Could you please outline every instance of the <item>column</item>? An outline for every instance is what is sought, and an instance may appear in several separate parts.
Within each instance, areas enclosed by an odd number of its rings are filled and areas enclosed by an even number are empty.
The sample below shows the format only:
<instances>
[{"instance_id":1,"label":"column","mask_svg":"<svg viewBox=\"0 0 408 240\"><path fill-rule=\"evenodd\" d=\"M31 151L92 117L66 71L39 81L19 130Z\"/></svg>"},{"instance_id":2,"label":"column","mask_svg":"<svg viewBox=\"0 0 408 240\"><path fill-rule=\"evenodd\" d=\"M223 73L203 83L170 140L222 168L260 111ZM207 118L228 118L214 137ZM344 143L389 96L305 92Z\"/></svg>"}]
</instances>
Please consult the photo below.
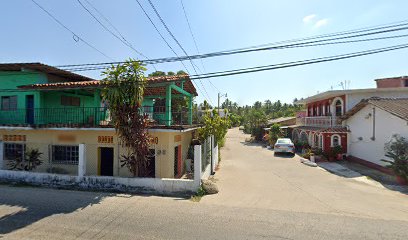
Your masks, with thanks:
<instances>
[{"instance_id":1,"label":"column","mask_svg":"<svg viewBox=\"0 0 408 240\"><path fill-rule=\"evenodd\" d=\"M79 153L78 170L78 176L80 177L84 177L86 173L86 151L85 144L79 144Z\"/></svg>"},{"instance_id":2,"label":"column","mask_svg":"<svg viewBox=\"0 0 408 240\"><path fill-rule=\"evenodd\" d=\"M165 122L166 126L170 126L172 122L171 102L171 92L172 90L171 85L167 85L166 88L166 93L165 110Z\"/></svg>"},{"instance_id":3,"label":"column","mask_svg":"<svg viewBox=\"0 0 408 240\"><path fill-rule=\"evenodd\" d=\"M193 96L189 97L188 106L188 124L191 125L192 125L193 116L192 113L193 115L192 102L192 97Z\"/></svg>"},{"instance_id":4,"label":"column","mask_svg":"<svg viewBox=\"0 0 408 240\"><path fill-rule=\"evenodd\" d=\"M201 181L201 173L202 175L201 166L201 147L203 146L199 145L195 145L194 148L194 182L198 189L199 185L200 187Z\"/></svg>"},{"instance_id":5,"label":"column","mask_svg":"<svg viewBox=\"0 0 408 240\"><path fill-rule=\"evenodd\" d=\"M4 150L4 142L0 141L0 170L3 170L4 168L4 164L5 166L4 161L4 154L3 156Z\"/></svg>"}]
</instances>

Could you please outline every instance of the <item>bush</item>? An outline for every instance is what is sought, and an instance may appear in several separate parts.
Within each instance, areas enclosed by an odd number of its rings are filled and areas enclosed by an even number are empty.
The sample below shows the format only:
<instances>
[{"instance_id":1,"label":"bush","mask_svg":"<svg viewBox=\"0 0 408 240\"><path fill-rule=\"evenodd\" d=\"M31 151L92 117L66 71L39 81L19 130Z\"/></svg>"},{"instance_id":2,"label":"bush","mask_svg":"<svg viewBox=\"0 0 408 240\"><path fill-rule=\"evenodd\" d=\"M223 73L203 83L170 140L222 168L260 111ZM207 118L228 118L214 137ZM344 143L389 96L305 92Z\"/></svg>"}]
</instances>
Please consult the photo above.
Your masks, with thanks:
<instances>
[{"instance_id":1,"label":"bush","mask_svg":"<svg viewBox=\"0 0 408 240\"><path fill-rule=\"evenodd\" d=\"M389 163L388 167L393 170L396 175L406 179L407 181L408 179L408 142L405 138L400 136L401 135L393 135L391 141L385 144L385 145L384 149L386 153L385 156L389 158L393 159L393 161L382 159L382 161Z\"/></svg>"}]
</instances>

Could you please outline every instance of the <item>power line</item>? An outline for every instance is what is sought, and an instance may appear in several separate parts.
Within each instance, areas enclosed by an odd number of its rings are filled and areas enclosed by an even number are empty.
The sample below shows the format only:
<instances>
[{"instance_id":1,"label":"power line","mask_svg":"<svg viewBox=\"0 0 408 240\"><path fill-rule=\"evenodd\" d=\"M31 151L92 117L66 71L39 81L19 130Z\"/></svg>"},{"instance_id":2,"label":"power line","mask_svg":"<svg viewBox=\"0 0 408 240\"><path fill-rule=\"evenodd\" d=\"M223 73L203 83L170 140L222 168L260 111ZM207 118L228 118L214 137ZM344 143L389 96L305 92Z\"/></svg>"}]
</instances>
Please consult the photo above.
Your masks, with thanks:
<instances>
[{"instance_id":1,"label":"power line","mask_svg":"<svg viewBox=\"0 0 408 240\"><path fill-rule=\"evenodd\" d=\"M125 45L131 49L138 54L149 60L149 58L141 52L137 50L120 34L121 37L120 37L113 32L100 21L80 0L77 0L81 7L87 11L103 28L113 36L123 43ZM92 8L96 9L95 7ZM89 3L88 0L87 2Z\"/></svg>"},{"instance_id":2,"label":"power line","mask_svg":"<svg viewBox=\"0 0 408 240\"><path fill-rule=\"evenodd\" d=\"M31 1L36 5L42 10L56 22L61 26L68 31L73 35L74 39L76 38L84 43L89 47L93 49L101 54L107 58L108 58L113 61L115 61L115 60L104 53L79 36L65 25L60 21L53 15L47 10L39 4L34 0Z\"/></svg>"},{"instance_id":3,"label":"power line","mask_svg":"<svg viewBox=\"0 0 408 240\"><path fill-rule=\"evenodd\" d=\"M345 59L358 57L392 51L408 48L408 44L401 44L382 48L373 49L362 51L344 54L317 58L290 62L268 65L245 68L215 72L210 73L197 76L196 75L190 76L191 81L192 80L200 78L203 79L216 77L220 77L234 75L243 74L262 71L273 70L299 66L327 62L341 60ZM7 90L16 91L16 89L2 89L2 91ZM28 74L33 74L32 72Z\"/></svg>"},{"instance_id":4,"label":"power line","mask_svg":"<svg viewBox=\"0 0 408 240\"><path fill-rule=\"evenodd\" d=\"M180 1L185 18L191 35L196 49L198 55L200 55L200 53L195 37L193 32L191 26L186 10L184 5L183 0L180 0ZM211 80L209 80L209 82L214 89L218 92L220 92L220 90L213 84ZM206 70L202 59L200 57L201 66L203 67L203 71L206 72Z\"/></svg>"},{"instance_id":5,"label":"power line","mask_svg":"<svg viewBox=\"0 0 408 240\"><path fill-rule=\"evenodd\" d=\"M179 56L175 50L174 50L161 33L153 21L150 17L149 15L143 7L139 1L140 0L136 0L140 8L141 8L145 15L153 26L158 34L159 34L162 39L171 50L176 56L177 61L178 61L182 64L184 68L187 72L190 76L191 75L188 70L183 61ZM197 88L202 94L202 92L198 85L197 84ZM203 96L205 97L204 93Z\"/></svg>"},{"instance_id":6,"label":"power line","mask_svg":"<svg viewBox=\"0 0 408 240\"><path fill-rule=\"evenodd\" d=\"M392 39L408 37L408 33L403 35L397 35L382 37L363 39L354 40L342 41L330 42L322 43L308 44L292 46L287 46L284 48L277 48L279 49L307 47L321 46L328 45L342 44L351 43L362 42L371 41L375 41L388 39ZM57 67L64 68L64 70L75 71L79 71L100 70L106 68L106 65L111 64L118 64L123 62L112 62L110 63L105 63L85 64L69 65L55 66ZM164 63L165 58L160 58L162 59L156 59L161 62L159 63ZM155 59L151 60L154 61Z\"/></svg>"},{"instance_id":7,"label":"power line","mask_svg":"<svg viewBox=\"0 0 408 240\"><path fill-rule=\"evenodd\" d=\"M219 77L256 72L279 69L292 67L306 65L319 63L346 59L375 54L385 52L408 48L408 44L401 44L403 45L398 45L382 48L374 49L363 51L345 54L326 57L290 62L277 64L261 66L247 68L230 70L217 72L209 73L205 75L195 76L191 76L191 79L198 78L198 77L202 79L208 78Z\"/></svg>"},{"instance_id":8,"label":"power line","mask_svg":"<svg viewBox=\"0 0 408 240\"><path fill-rule=\"evenodd\" d=\"M320 41L312 41L300 43L292 44L279 45L272 47L262 48L256 49L256 51L277 50L289 48L305 47L316 46L321 46L328 45L349 43L369 41L397 38L406 37L406 35L397 35L382 37L375 38L361 39L347 41L329 42L330 41L343 39L350 38L362 37L362 35L351 35L353 36L348 36L340 38L325 39ZM179 61L180 58L169 57L165 58L153 59L149 62L144 61L145 64L155 63L159 63L172 62L176 60ZM113 63L96 63L94 64L88 64L66 65L62 65L58 67L65 67L88 66L105 65ZM215 53L209 53L207 54L195 55L189 56L190 58L195 59L202 57L212 57L211 55ZM384 33L382 30L381 32L367 33L370 35L376 34L380 34ZM393 31L397 31L406 30L406 28L392 29ZM221 53L226 52L227 56L228 55L232 54L227 51L223 51ZM180 57L187 60L188 57ZM247 49L250 51L255 51L252 49ZM121 63L120 61L115 63ZM366 35L368 34L363 34ZM224 55L226 54L221 54ZM221 55L216 55L219 56Z\"/></svg>"},{"instance_id":9,"label":"power line","mask_svg":"<svg viewBox=\"0 0 408 240\"><path fill-rule=\"evenodd\" d=\"M195 66L192 60L187 53L180 43L171 31L159 13L154 5L151 0L148 0L149 3L152 8L162 24L165 28L166 30L172 38L184 53L189 60L192 66L195 73L198 74L196 70ZM200 79L198 79L203 88L205 93L208 97L211 104L213 104L205 87Z\"/></svg>"}]
</instances>

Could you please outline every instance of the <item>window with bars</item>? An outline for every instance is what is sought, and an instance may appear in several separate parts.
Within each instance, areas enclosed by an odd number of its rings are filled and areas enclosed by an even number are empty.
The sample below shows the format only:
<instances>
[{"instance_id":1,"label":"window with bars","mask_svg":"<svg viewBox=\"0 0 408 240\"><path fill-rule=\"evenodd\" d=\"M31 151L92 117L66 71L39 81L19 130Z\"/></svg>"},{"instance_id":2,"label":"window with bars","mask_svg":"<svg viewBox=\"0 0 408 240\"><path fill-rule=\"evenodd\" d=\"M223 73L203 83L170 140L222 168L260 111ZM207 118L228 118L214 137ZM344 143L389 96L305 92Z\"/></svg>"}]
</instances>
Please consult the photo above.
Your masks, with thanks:
<instances>
[{"instance_id":1,"label":"window with bars","mask_svg":"<svg viewBox=\"0 0 408 240\"><path fill-rule=\"evenodd\" d=\"M24 156L25 144L19 143L4 143L4 156L5 160L14 160L19 158L23 158Z\"/></svg>"},{"instance_id":2,"label":"window with bars","mask_svg":"<svg viewBox=\"0 0 408 240\"><path fill-rule=\"evenodd\" d=\"M2 96L1 99L1 110L16 110L17 108L17 96Z\"/></svg>"},{"instance_id":3,"label":"window with bars","mask_svg":"<svg viewBox=\"0 0 408 240\"><path fill-rule=\"evenodd\" d=\"M52 148L52 163L62 164L77 165L79 160L79 147L77 146L71 146L53 145Z\"/></svg>"},{"instance_id":4,"label":"window with bars","mask_svg":"<svg viewBox=\"0 0 408 240\"><path fill-rule=\"evenodd\" d=\"M76 97L63 95L61 97L61 105L66 106L80 106L80 98L78 97Z\"/></svg>"}]
</instances>

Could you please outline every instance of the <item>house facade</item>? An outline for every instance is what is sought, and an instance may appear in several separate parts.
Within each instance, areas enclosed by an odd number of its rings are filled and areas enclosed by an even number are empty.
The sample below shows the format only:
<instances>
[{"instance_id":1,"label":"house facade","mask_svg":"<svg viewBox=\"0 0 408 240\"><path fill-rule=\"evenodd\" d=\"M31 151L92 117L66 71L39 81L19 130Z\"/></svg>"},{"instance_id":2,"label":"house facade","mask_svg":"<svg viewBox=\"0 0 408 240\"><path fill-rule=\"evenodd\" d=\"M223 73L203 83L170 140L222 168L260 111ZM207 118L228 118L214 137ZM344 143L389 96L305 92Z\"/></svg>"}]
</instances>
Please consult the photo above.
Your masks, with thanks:
<instances>
[{"instance_id":1,"label":"house facade","mask_svg":"<svg viewBox=\"0 0 408 240\"><path fill-rule=\"evenodd\" d=\"M1 103L0 114L0 142L2 146L3 168L8 169L7 161L20 156L24 158L29 150L35 149L40 152L43 163L33 171L77 175L79 159L82 155L86 157L85 175L94 176L130 176L128 169L122 165L121 159L129 153L128 149L121 144L113 126L107 106L101 99L102 82L46 65L38 63L25 63L21 64L0 64L0 99ZM192 99L198 94L188 75L147 78L147 84L143 104L143 113L148 115L150 122L148 131L150 138L149 177L164 178L180 178L186 171L186 160L190 159L191 141L198 126L192 123Z\"/></svg>"},{"instance_id":2,"label":"house facade","mask_svg":"<svg viewBox=\"0 0 408 240\"><path fill-rule=\"evenodd\" d=\"M297 120L296 126L292 129L292 136L293 140L307 143L311 146L327 151L336 146L341 146L343 153L348 154L350 146L350 134L352 130L351 125L346 121L342 121L345 114L364 99L368 99L372 97L391 98L404 98L408 97L408 87L405 87L405 82L408 78L404 77L398 78L377 79L377 88L344 90L334 90L320 93L297 102L297 104L302 104L305 110L305 114L300 114ZM392 81L398 82L398 84L391 84ZM356 125L358 127L364 127Z\"/></svg>"},{"instance_id":3,"label":"house facade","mask_svg":"<svg viewBox=\"0 0 408 240\"><path fill-rule=\"evenodd\" d=\"M408 98L376 98L365 99L348 111L343 118L351 130L348 137L348 149L349 159L364 164L369 165L380 170L386 170L383 167L388 164L381 160L385 159L390 160L385 155L384 145L390 141L393 135L397 134L408 139Z\"/></svg>"}]
</instances>

